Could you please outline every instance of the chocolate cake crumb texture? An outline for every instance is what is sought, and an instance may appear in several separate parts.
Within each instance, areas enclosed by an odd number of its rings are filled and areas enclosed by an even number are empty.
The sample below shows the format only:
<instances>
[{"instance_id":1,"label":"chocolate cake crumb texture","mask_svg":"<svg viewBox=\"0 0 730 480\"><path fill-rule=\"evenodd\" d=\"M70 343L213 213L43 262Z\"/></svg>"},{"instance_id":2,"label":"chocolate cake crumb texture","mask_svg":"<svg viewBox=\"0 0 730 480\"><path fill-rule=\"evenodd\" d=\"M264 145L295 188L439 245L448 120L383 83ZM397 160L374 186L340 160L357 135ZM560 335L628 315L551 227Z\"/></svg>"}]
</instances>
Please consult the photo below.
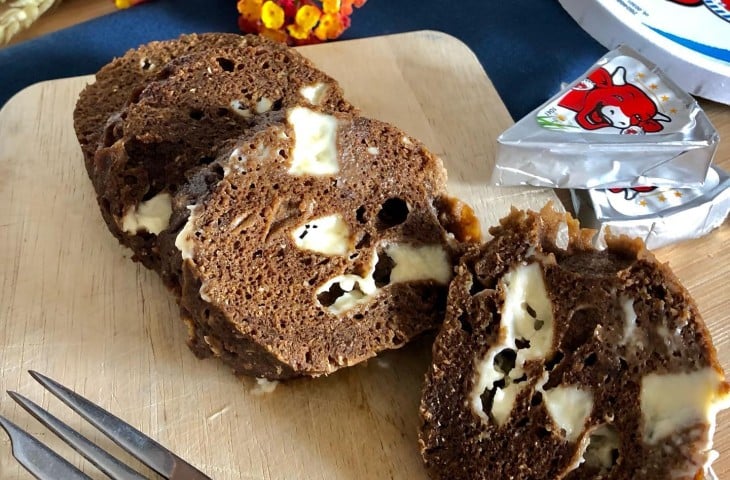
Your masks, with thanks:
<instances>
[{"instance_id":1,"label":"chocolate cake crumb texture","mask_svg":"<svg viewBox=\"0 0 730 480\"><path fill-rule=\"evenodd\" d=\"M432 479L650 479L654 480L702 478L713 458L712 437L717 410L728 407L730 389L695 303L666 265L661 265L639 240L611 238L605 251L594 250L590 243L593 232L579 229L577 222L546 207L540 214L515 210L491 231L495 239L463 256L449 290L446 319L433 347L433 362L428 372L421 403L420 443L424 460Z\"/></svg>"},{"instance_id":2,"label":"chocolate cake crumb texture","mask_svg":"<svg viewBox=\"0 0 730 480\"><path fill-rule=\"evenodd\" d=\"M438 327L443 318L446 290L452 275L452 264L464 239L478 239L478 226L470 209L445 195L446 175L440 160L427 151L424 146L389 124L364 118L325 114L301 106L288 110L286 117L248 138L244 138L190 183L201 188L179 192L185 201L175 201L176 250L168 258L169 277L181 276L176 271L183 260L181 305L190 327L192 348L200 355L219 356L240 373L275 379L303 375L318 376L362 361L385 349L398 348L419 333ZM460 227L450 233L440 219Z\"/></svg>"}]
</instances>

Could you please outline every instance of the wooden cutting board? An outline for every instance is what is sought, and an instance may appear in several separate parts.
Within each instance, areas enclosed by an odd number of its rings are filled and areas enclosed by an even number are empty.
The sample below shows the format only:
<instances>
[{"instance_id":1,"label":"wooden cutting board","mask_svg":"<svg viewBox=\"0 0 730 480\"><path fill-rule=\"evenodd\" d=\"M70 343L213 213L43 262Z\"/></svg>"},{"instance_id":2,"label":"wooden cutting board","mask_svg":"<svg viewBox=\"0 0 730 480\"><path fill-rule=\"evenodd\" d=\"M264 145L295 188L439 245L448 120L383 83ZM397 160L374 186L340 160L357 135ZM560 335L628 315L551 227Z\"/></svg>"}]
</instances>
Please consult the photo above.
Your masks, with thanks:
<instances>
[{"instance_id":1,"label":"wooden cutting board","mask_svg":"<svg viewBox=\"0 0 730 480\"><path fill-rule=\"evenodd\" d=\"M175 301L155 275L129 260L129 252L118 245L101 220L73 131L71 114L77 95L91 76L40 83L20 92L0 113L0 391L15 390L37 401L100 444L117 452L110 443L34 383L25 370L34 369L55 378L142 429L216 479L426 479L416 445L420 388L428 363L430 344L425 337L402 349L324 378L279 384L272 393L261 393L253 380L236 378L217 360L197 360L185 346L186 330L178 317ZM485 228L493 223L512 206L538 208L556 196L550 191L534 188L497 189L486 186L494 159L496 136L513 122L473 53L455 38L432 31L305 47L302 52L341 82L350 100L366 114L395 123L424 142L443 158L450 175L450 190L473 204ZM661 252L695 296L708 321L725 365L730 365L728 330L722 319L730 294L724 284L730 232L726 226L707 238ZM103 478L3 395L0 399L0 412L70 458L93 478ZM30 478L11 458L8 438L0 433L0 479ZM730 424L721 423L716 444L724 457L715 464L721 479L730 473Z\"/></svg>"}]
</instances>

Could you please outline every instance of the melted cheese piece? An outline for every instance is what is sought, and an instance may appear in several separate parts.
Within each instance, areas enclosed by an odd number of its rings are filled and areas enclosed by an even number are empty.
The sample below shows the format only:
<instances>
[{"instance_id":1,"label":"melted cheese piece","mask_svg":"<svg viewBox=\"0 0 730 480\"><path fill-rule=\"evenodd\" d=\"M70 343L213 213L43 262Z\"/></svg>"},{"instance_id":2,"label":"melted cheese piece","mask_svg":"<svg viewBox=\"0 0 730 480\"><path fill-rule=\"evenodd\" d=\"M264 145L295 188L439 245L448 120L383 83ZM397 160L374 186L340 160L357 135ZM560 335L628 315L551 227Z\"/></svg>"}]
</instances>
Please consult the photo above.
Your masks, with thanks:
<instances>
[{"instance_id":1,"label":"melted cheese piece","mask_svg":"<svg viewBox=\"0 0 730 480\"><path fill-rule=\"evenodd\" d=\"M294 130L294 145L289 173L295 175L329 175L337 173L339 169L336 144L338 123L335 117L323 114L301 107L295 107L289 111L287 119Z\"/></svg>"},{"instance_id":2,"label":"melted cheese piece","mask_svg":"<svg viewBox=\"0 0 730 480\"><path fill-rule=\"evenodd\" d=\"M261 114L267 112L271 110L272 104L271 100L265 97L262 97L257 103L255 107L255 110L257 114Z\"/></svg>"},{"instance_id":3,"label":"melted cheese piece","mask_svg":"<svg viewBox=\"0 0 730 480\"><path fill-rule=\"evenodd\" d=\"M124 215L122 221L122 227L123 231L135 234L139 232L144 231L157 235L168 227L171 214L172 214L171 195L167 193L161 193L148 200L140 203L135 207L130 208Z\"/></svg>"},{"instance_id":4,"label":"melted cheese piece","mask_svg":"<svg viewBox=\"0 0 730 480\"><path fill-rule=\"evenodd\" d=\"M332 255L339 256L344 255L351 249L351 243L350 232L347 224L339 214L336 214L315 219L293 230L291 234L294 244L300 249L313 251L327 255Z\"/></svg>"},{"instance_id":5,"label":"melted cheese piece","mask_svg":"<svg viewBox=\"0 0 730 480\"><path fill-rule=\"evenodd\" d=\"M433 245L413 246L406 244L394 244L386 245L385 252L395 263L390 275L390 282L395 283L422 280L433 280L441 284L446 284L450 281L452 274L452 268L447 254L441 245Z\"/></svg>"},{"instance_id":6,"label":"melted cheese piece","mask_svg":"<svg viewBox=\"0 0 730 480\"><path fill-rule=\"evenodd\" d=\"M176 248L180 251L183 260L191 259L192 260L194 256L194 242L195 224L197 220L199 208L195 204L187 207L190 211L188 219L185 225L176 237L175 244Z\"/></svg>"},{"instance_id":7,"label":"melted cheese piece","mask_svg":"<svg viewBox=\"0 0 730 480\"><path fill-rule=\"evenodd\" d=\"M518 266L503 276L499 284L504 293L504 304L501 312L500 341L489 349L485 357L477 361L476 369L477 375L469 399L472 410L486 422L490 418L484 410L481 397L486 390L493 390L495 382L505 379L505 389L512 389L508 392L500 393L499 388L495 391L492 404L491 415L500 426L507 419L512 408L521 384L511 383L524 375L524 365L526 361L545 357L552 349L554 320L551 302L548 298L541 267L538 263ZM507 349L516 351L515 367L505 373L496 362L497 355ZM529 340L529 347L517 349L516 339ZM527 305L536 313L534 317L528 312Z\"/></svg>"},{"instance_id":8,"label":"melted cheese piece","mask_svg":"<svg viewBox=\"0 0 730 480\"><path fill-rule=\"evenodd\" d=\"M580 389L576 386L570 385L568 386L559 386L543 392L543 398L547 409L553 421L557 426L565 431L565 438L570 442L575 442L583 431L586 420L592 411L593 407L593 397L592 393Z\"/></svg>"},{"instance_id":9,"label":"melted cheese piece","mask_svg":"<svg viewBox=\"0 0 730 480\"><path fill-rule=\"evenodd\" d=\"M730 407L730 396L720 375L713 369L708 367L691 373L649 374L642 379L640 403L643 423L643 438L646 443L654 444L681 429L700 423L710 425L706 451L711 448L711 440L714 432L715 418L719 411Z\"/></svg>"},{"instance_id":10,"label":"melted cheese piece","mask_svg":"<svg viewBox=\"0 0 730 480\"><path fill-rule=\"evenodd\" d=\"M386 246L383 251L394 263L390 276L389 284L417 281L435 281L442 284L447 284L451 277L451 268L447 258L446 253L440 245L427 245L416 247L406 244L393 243ZM344 293L337 298L332 305L326 307L331 313L338 315L360 304L367 302L379 292L383 287L377 287L373 275L379 259L378 254L374 253L372 263L367 273L362 277L352 274L344 274L330 279L316 290L317 296L328 291L337 283Z\"/></svg>"},{"instance_id":11,"label":"melted cheese piece","mask_svg":"<svg viewBox=\"0 0 730 480\"><path fill-rule=\"evenodd\" d=\"M237 99L230 102L230 105L234 112L245 119L249 119L253 117L252 112L247 108L244 105L240 100Z\"/></svg>"},{"instance_id":12,"label":"melted cheese piece","mask_svg":"<svg viewBox=\"0 0 730 480\"><path fill-rule=\"evenodd\" d=\"M344 293L337 298L332 305L326 308L333 314L338 315L350 309L359 304L364 303L374 296L379 290L376 285L373 276L378 260L377 254L374 254L371 266L366 274L362 277L357 275L349 274L340 275L329 280L317 289L316 295L329 291L334 284L338 284Z\"/></svg>"},{"instance_id":13,"label":"melted cheese piece","mask_svg":"<svg viewBox=\"0 0 730 480\"><path fill-rule=\"evenodd\" d=\"M300 93L302 97L306 99L309 103L316 106L320 104L327 90L327 86L322 83L317 83L309 86L305 86L300 89Z\"/></svg>"},{"instance_id":14,"label":"melted cheese piece","mask_svg":"<svg viewBox=\"0 0 730 480\"><path fill-rule=\"evenodd\" d=\"M619 300L621 304L625 322L624 334L619 344L626 344L634 335L636 327L637 316L633 306L634 300L630 297L621 296Z\"/></svg>"}]
</instances>

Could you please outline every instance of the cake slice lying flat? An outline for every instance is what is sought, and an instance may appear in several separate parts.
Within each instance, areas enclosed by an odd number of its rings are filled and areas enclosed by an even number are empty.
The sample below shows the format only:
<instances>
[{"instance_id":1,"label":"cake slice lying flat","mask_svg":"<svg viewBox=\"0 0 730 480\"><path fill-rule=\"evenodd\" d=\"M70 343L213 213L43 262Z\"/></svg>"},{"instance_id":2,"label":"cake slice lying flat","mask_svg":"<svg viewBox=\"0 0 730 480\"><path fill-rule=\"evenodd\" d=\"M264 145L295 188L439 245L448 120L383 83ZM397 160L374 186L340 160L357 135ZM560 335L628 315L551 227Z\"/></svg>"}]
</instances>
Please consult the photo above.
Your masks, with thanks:
<instances>
[{"instance_id":1,"label":"cake slice lying flat","mask_svg":"<svg viewBox=\"0 0 730 480\"><path fill-rule=\"evenodd\" d=\"M200 356L217 355L239 373L274 379L304 375L319 376L362 361L384 350L400 347L416 335L439 325L443 318L447 287L461 242L479 239L479 227L469 207L445 195L446 173L440 160L396 127L378 121L344 115L334 116L299 107L288 110L286 117L273 118L269 126L238 142L232 149L199 174L176 196L171 232L178 230L172 254L166 241L167 277L176 278L182 261L182 311L190 329L190 346Z\"/></svg>"},{"instance_id":2,"label":"cake slice lying flat","mask_svg":"<svg viewBox=\"0 0 730 480\"><path fill-rule=\"evenodd\" d=\"M171 198L193 170L212 162L216 156L219 143L239 136L257 123L259 114L299 105L308 105L327 111L351 111L352 107L342 98L342 91L336 81L322 72L295 50L260 37L246 36L232 46L212 45L207 49L176 58L168 63L142 90L136 93L118 116L107 123L101 148L95 154L93 178L103 215L111 231L124 244L132 248L136 259L157 271L159 264L156 236L166 228L169 219Z\"/></svg>"},{"instance_id":3,"label":"cake slice lying flat","mask_svg":"<svg viewBox=\"0 0 730 480\"><path fill-rule=\"evenodd\" d=\"M666 265L659 264L641 242L614 237L603 252L590 248L591 231L581 231L575 221L546 207L541 213L514 211L491 231L495 239L462 257L450 287L446 320L433 346L433 360L422 397L420 441L423 457L432 478L465 479L689 479L701 478L713 458L711 451L716 411L728 407L729 389L708 332L692 299Z\"/></svg>"}]
</instances>

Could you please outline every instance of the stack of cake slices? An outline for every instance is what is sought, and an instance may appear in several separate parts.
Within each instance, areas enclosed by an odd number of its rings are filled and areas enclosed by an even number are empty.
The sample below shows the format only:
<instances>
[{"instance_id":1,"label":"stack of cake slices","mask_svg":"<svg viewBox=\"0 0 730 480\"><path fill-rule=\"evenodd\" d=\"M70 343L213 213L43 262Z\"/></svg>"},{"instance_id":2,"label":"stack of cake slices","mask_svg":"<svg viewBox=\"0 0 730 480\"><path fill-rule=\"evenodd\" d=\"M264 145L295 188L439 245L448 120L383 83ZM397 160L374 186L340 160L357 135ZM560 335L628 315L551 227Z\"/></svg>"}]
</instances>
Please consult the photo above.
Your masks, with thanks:
<instances>
[{"instance_id":1,"label":"stack of cake slices","mask_svg":"<svg viewBox=\"0 0 730 480\"><path fill-rule=\"evenodd\" d=\"M691 297L665 265L660 265L640 241L610 237L605 251L592 248L592 231L581 230L571 216L555 213L549 205L540 213L515 210L490 232L494 238L481 245L479 224L468 205L447 195L443 163L421 143L393 125L360 116L335 81L294 50L255 36L204 34L144 45L105 66L80 95L74 115L75 127L103 217L111 232L176 294L194 354L219 357L237 373L275 380L328 374L404 344L422 332L439 329L421 403L420 445L425 464L433 479L698 479L709 470L715 414L729 403L730 391L706 328Z\"/></svg>"},{"instance_id":2,"label":"stack of cake slices","mask_svg":"<svg viewBox=\"0 0 730 480\"><path fill-rule=\"evenodd\" d=\"M182 316L189 328L191 349L199 356L218 356L237 373L272 379L322 375L362 361L386 349L399 348L415 336L441 325L452 267L464 245L479 239L480 229L470 207L446 195L446 173L441 162L418 141L392 125L362 117L344 98L339 84L296 51L258 36L207 34L151 43L131 51L101 69L79 98L75 112L75 127L103 217L111 232L134 252L134 258L159 273L167 286L178 295Z\"/></svg>"}]
</instances>

